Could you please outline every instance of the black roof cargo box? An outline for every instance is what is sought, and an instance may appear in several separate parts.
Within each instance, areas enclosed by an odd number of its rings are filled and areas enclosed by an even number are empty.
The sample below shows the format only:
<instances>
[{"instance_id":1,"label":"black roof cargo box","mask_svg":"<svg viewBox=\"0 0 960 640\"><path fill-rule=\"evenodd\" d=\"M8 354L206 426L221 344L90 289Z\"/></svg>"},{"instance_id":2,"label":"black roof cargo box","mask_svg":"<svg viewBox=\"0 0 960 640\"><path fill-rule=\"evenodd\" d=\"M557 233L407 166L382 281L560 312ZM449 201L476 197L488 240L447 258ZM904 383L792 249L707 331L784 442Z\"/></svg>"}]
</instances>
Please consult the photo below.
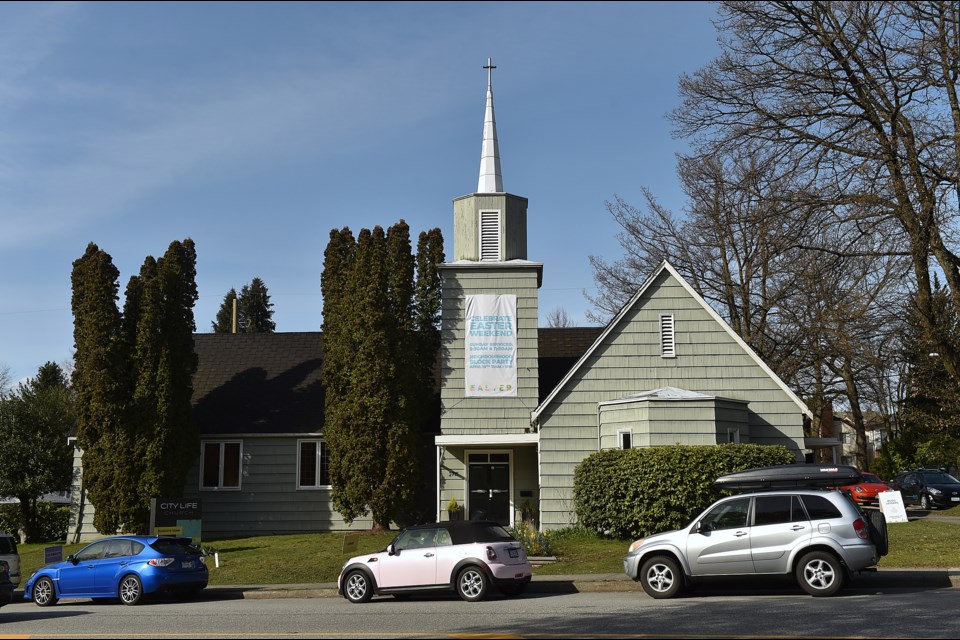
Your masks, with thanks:
<instances>
[{"instance_id":1,"label":"black roof cargo box","mask_svg":"<svg viewBox=\"0 0 960 640\"><path fill-rule=\"evenodd\" d=\"M856 484L862 481L861 472L853 466L817 464L794 464L750 469L728 474L718 477L713 484L716 489L736 491L749 491L808 487L813 488L837 487L845 485Z\"/></svg>"}]
</instances>

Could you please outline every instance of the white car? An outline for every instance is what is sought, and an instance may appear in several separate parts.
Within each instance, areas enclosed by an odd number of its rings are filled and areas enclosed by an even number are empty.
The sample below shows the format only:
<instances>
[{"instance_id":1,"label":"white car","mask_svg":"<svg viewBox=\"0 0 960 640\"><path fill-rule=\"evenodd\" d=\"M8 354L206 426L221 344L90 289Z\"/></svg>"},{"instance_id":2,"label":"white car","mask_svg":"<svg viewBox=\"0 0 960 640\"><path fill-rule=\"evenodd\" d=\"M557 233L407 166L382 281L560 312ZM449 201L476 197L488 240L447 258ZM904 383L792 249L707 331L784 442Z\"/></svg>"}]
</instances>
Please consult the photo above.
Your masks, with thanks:
<instances>
[{"instance_id":1,"label":"white car","mask_svg":"<svg viewBox=\"0 0 960 640\"><path fill-rule=\"evenodd\" d=\"M353 557L345 563L338 578L338 592L352 603L368 602L373 595L390 594L401 596L407 594L455 591L463 600L471 602L484 599L492 586L508 597L521 594L531 580L532 570L522 544L513 538L505 528L494 522L472 521L454 521L412 526L401 530L383 552Z\"/></svg>"}]
</instances>

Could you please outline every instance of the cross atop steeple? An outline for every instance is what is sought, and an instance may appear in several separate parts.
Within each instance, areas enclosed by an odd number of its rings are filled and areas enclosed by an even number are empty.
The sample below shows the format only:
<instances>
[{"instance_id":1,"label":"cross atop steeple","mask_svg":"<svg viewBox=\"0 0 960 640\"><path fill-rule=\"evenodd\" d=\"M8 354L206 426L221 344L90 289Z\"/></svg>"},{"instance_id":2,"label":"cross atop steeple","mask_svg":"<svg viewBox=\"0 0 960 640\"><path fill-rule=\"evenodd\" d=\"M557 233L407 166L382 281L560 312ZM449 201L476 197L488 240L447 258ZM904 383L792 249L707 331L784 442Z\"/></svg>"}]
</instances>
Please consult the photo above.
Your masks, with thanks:
<instances>
[{"instance_id":1,"label":"cross atop steeple","mask_svg":"<svg viewBox=\"0 0 960 640\"><path fill-rule=\"evenodd\" d=\"M496 68L492 63L492 59L488 57L488 62L483 68L488 70L488 83L481 158L480 172L477 193L503 193L503 188L493 103L492 80L492 70Z\"/></svg>"},{"instance_id":2,"label":"cross atop steeple","mask_svg":"<svg viewBox=\"0 0 960 640\"><path fill-rule=\"evenodd\" d=\"M483 68L488 70L488 89L492 88L492 70L498 68L494 65L492 65L492 58L488 58L488 63Z\"/></svg>"}]
</instances>

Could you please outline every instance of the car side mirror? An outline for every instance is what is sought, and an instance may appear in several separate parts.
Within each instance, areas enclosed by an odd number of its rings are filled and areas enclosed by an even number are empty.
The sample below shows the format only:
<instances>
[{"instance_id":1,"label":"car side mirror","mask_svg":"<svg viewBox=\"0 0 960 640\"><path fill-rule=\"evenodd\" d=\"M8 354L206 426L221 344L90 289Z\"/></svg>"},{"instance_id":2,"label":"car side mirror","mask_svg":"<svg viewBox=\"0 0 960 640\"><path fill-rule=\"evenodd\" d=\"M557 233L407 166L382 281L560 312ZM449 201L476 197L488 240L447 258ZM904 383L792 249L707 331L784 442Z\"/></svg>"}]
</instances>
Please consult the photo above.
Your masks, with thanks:
<instances>
[{"instance_id":1,"label":"car side mirror","mask_svg":"<svg viewBox=\"0 0 960 640\"><path fill-rule=\"evenodd\" d=\"M397 554L400 553L396 550L393 544L389 544L386 549L387 552L389 556L399 555Z\"/></svg>"},{"instance_id":2,"label":"car side mirror","mask_svg":"<svg viewBox=\"0 0 960 640\"><path fill-rule=\"evenodd\" d=\"M74 565L78 564L78 559L73 555L72 554L67 556L66 560Z\"/></svg>"}]
</instances>

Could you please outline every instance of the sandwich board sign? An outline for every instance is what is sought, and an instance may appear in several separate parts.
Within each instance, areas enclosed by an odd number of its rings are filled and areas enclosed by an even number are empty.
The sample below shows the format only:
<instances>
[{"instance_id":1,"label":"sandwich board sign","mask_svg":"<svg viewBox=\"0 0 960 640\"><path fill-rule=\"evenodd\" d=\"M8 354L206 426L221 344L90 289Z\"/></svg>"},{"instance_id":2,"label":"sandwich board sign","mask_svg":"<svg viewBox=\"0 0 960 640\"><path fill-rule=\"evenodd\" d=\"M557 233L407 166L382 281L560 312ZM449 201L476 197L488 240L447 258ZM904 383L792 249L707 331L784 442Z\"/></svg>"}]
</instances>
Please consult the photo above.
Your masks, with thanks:
<instances>
[{"instance_id":1,"label":"sandwich board sign","mask_svg":"<svg viewBox=\"0 0 960 640\"><path fill-rule=\"evenodd\" d=\"M877 494L881 511L884 515L888 523L897 523L908 522L908 519L902 497L899 491L893 490L888 490Z\"/></svg>"}]
</instances>

